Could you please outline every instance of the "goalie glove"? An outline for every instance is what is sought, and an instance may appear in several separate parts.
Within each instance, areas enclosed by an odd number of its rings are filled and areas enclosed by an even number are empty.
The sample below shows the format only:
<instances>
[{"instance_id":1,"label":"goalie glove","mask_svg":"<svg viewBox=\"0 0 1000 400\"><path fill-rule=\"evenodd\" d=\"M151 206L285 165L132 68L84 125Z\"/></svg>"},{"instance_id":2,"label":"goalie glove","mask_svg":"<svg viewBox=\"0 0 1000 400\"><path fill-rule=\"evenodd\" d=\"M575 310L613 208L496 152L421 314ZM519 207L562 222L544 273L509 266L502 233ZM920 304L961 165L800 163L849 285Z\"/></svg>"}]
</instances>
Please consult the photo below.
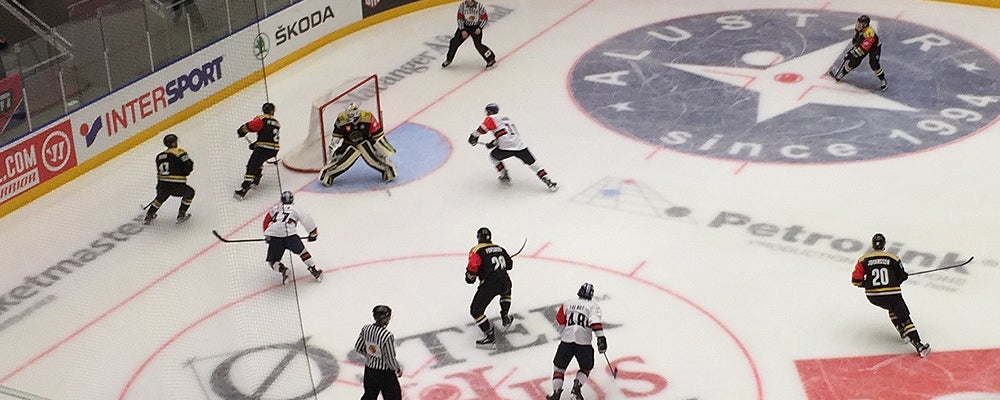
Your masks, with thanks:
<instances>
[{"instance_id":1,"label":"goalie glove","mask_svg":"<svg viewBox=\"0 0 1000 400\"><path fill-rule=\"evenodd\" d=\"M478 143L478 136L477 136L474 134L470 134L468 141L471 146L476 146Z\"/></svg>"},{"instance_id":2,"label":"goalie glove","mask_svg":"<svg viewBox=\"0 0 1000 400\"><path fill-rule=\"evenodd\" d=\"M600 337L597 337L597 342L598 352L602 354L606 352L607 350L607 344L606 337L602 336L598 336Z\"/></svg>"}]
</instances>

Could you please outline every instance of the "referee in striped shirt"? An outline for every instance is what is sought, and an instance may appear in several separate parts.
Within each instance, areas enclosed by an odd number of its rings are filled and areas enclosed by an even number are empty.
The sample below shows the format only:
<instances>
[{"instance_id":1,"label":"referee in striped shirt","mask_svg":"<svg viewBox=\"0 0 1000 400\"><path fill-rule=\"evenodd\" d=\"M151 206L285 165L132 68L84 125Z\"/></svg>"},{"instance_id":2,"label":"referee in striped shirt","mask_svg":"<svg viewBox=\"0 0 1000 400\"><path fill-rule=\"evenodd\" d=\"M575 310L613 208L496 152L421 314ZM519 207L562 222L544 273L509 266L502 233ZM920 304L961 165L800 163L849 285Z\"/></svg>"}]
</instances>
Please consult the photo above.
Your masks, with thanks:
<instances>
[{"instance_id":1,"label":"referee in striped shirt","mask_svg":"<svg viewBox=\"0 0 1000 400\"><path fill-rule=\"evenodd\" d=\"M486 26L489 18L485 7L475 0L464 0L459 6L457 14L457 20L458 28L455 33L449 44L449 48L445 60L442 64L442 68L449 66L452 62L460 45L471 36L474 44L479 53L486 62L486 68L488 69L494 66L496 62L496 57L490 48L482 43L483 28Z\"/></svg>"},{"instance_id":2,"label":"referee in striped shirt","mask_svg":"<svg viewBox=\"0 0 1000 400\"><path fill-rule=\"evenodd\" d=\"M384 400L402 400L401 389L398 379L403 373L397 360L394 345L394 335L386 329L391 317L392 311L387 305L379 305L373 308L373 317L376 323L366 325L362 328L354 349L358 352L366 356L365 370L363 380L364 393L360 400L376 400L380 392Z\"/></svg>"}]
</instances>

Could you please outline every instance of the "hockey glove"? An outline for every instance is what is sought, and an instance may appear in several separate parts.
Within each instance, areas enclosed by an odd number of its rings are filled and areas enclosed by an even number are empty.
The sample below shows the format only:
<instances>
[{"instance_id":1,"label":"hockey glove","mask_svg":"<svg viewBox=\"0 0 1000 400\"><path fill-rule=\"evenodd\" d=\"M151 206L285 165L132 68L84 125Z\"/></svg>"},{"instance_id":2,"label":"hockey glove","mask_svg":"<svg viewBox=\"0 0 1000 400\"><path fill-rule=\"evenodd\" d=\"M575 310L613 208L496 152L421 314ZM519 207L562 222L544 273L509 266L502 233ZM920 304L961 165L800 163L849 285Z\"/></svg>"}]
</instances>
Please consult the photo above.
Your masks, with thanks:
<instances>
[{"instance_id":1,"label":"hockey glove","mask_svg":"<svg viewBox=\"0 0 1000 400\"><path fill-rule=\"evenodd\" d=\"M247 131L243 129L242 125L241 127L237 129L237 133L238 137L242 138L246 136L247 135Z\"/></svg>"},{"instance_id":2,"label":"hockey glove","mask_svg":"<svg viewBox=\"0 0 1000 400\"><path fill-rule=\"evenodd\" d=\"M310 235L307 237L307 241L310 242L315 242L318 238L318 236L316 235Z\"/></svg>"},{"instance_id":3,"label":"hockey glove","mask_svg":"<svg viewBox=\"0 0 1000 400\"><path fill-rule=\"evenodd\" d=\"M474 284L476 280L476 275L474 275L470 273L467 272L465 275L465 282L468 284Z\"/></svg>"},{"instance_id":4,"label":"hockey glove","mask_svg":"<svg viewBox=\"0 0 1000 400\"><path fill-rule=\"evenodd\" d=\"M909 275L905 270L901 270L900 273L900 282L903 282L907 280Z\"/></svg>"},{"instance_id":5,"label":"hockey glove","mask_svg":"<svg viewBox=\"0 0 1000 400\"><path fill-rule=\"evenodd\" d=\"M470 145L475 146L478 144L478 138L476 135L472 134L469 135L468 141Z\"/></svg>"},{"instance_id":6,"label":"hockey glove","mask_svg":"<svg viewBox=\"0 0 1000 400\"><path fill-rule=\"evenodd\" d=\"M597 337L597 342L598 352L602 354L606 352L607 348L607 344L606 337L602 336L598 336L600 337Z\"/></svg>"},{"instance_id":7,"label":"hockey glove","mask_svg":"<svg viewBox=\"0 0 1000 400\"><path fill-rule=\"evenodd\" d=\"M497 147L497 145L496 140L492 140L486 144L486 146L488 149L492 149L496 147Z\"/></svg>"}]
</instances>

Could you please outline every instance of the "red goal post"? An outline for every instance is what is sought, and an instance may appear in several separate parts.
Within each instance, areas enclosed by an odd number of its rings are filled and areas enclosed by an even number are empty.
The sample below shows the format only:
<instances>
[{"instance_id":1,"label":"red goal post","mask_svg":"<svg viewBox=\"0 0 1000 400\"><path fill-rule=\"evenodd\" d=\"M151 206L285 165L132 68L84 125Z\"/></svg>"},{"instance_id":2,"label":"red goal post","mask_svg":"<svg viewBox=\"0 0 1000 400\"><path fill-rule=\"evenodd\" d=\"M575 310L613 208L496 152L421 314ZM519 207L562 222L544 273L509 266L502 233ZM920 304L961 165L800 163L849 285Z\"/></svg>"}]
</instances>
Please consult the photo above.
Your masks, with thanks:
<instances>
[{"instance_id":1,"label":"red goal post","mask_svg":"<svg viewBox=\"0 0 1000 400\"><path fill-rule=\"evenodd\" d=\"M310 115L309 130L305 139L281 158L283 165L290 170L298 172L315 173L320 172L329 159L330 145L332 131L338 115L351 103L355 103L359 109L373 113L384 126L380 98L380 93L377 74L366 77L350 79L324 93L313 101Z\"/></svg>"}]
</instances>

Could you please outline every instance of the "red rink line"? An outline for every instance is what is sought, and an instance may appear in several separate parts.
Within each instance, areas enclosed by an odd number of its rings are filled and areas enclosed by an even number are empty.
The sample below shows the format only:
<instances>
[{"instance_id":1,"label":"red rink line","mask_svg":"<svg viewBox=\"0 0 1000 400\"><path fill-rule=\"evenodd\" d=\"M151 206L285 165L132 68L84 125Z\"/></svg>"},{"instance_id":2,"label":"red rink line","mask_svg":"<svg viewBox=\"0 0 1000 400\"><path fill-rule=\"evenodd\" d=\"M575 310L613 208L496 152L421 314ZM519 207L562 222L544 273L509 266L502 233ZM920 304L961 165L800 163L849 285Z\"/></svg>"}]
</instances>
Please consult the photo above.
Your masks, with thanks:
<instances>
[{"instance_id":1,"label":"red rink line","mask_svg":"<svg viewBox=\"0 0 1000 400\"><path fill-rule=\"evenodd\" d=\"M85 324L65 338L59 341L12 371L0 378L0 383L4 383L30 366L77 337L88 329L123 307L147 291L206 253L222 242L215 242L197 253L172 269L165 274L151 282L108 310L89 322ZM501 60L511 57L523 48L597 0L590 0L541 31L514 49L507 56L499 58ZM451 90L435 99L402 122L406 123L424 112L486 72L483 70L471 76ZM266 210L233 231L233 232L241 230L251 223L257 220ZM305 186L295 191L300 192Z\"/></svg>"}]
</instances>

